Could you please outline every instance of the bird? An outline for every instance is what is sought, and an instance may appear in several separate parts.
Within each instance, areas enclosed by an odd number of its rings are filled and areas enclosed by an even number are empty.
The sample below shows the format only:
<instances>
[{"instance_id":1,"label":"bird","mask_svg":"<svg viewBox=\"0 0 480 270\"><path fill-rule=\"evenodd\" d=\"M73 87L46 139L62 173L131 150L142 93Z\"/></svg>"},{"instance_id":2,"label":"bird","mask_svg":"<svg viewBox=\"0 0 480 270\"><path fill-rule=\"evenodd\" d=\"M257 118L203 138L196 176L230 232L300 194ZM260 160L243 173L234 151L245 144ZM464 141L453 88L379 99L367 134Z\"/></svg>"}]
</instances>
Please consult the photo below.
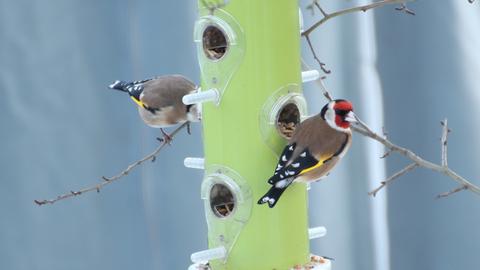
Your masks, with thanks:
<instances>
[{"instance_id":1,"label":"bird","mask_svg":"<svg viewBox=\"0 0 480 270\"><path fill-rule=\"evenodd\" d=\"M294 182L314 182L327 175L335 166L348 150L351 144L352 138L352 134L350 128L351 123L357 122L353 109L352 103L346 100L340 99L336 99L331 101L324 106L319 114L308 118L299 124L285 147L280 157L273 175L268 179L268 183L272 185L268 192L259 199L257 203L262 204L268 203L270 208L274 207L285 190Z\"/></svg>"},{"instance_id":2,"label":"bird","mask_svg":"<svg viewBox=\"0 0 480 270\"><path fill-rule=\"evenodd\" d=\"M191 122L198 122L201 118L199 105L195 104L189 105L185 105L182 101L183 96L196 92L198 88L195 84L185 77L181 75L173 74L175 75L166 75L144 80L128 82L118 80L108 86L109 88L128 93L131 98L138 106L138 111L142 120L150 127L159 128L167 140L172 138L162 129L167 127L188 121Z\"/></svg>"}]
</instances>

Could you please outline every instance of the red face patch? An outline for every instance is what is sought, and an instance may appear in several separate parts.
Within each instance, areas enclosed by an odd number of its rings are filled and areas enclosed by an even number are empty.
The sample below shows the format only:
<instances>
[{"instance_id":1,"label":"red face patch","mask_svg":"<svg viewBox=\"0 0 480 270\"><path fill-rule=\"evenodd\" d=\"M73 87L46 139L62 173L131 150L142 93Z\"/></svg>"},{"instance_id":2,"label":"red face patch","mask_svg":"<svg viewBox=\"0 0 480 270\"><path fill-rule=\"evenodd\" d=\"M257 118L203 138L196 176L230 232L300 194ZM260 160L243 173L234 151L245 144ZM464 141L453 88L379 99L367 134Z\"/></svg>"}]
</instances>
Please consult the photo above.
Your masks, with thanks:
<instances>
[{"instance_id":1,"label":"red face patch","mask_svg":"<svg viewBox=\"0 0 480 270\"><path fill-rule=\"evenodd\" d=\"M342 117L338 115L336 115L335 118L335 122L337 126L345 129L350 127L350 123L346 121L343 121Z\"/></svg>"},{"instance_id":2,"label":"red face patch","mask_svg":"<svg viewBox=\"0 0 480 270\"><path fill-rule=\"evenodd\" d=\"M341 100L343 101L340 101L336 102L333 108L334 110L338 110L353 111L353 107L351 103L347 101Z\"/></svg>"}]
</instances>

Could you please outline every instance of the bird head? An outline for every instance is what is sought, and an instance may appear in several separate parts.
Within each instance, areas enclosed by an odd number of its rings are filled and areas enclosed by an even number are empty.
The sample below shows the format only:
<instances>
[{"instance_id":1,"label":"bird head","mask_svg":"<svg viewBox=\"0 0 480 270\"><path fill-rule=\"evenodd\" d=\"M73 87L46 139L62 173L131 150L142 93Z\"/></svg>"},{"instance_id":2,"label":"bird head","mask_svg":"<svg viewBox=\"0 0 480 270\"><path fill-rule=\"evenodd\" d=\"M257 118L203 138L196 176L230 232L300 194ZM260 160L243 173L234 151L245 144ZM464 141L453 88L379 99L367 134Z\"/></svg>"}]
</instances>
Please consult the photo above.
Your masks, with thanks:
<instances>
[{"instance_id":1,"label":"bird head","mask_svg":"<svg viewBox=\"0 0 480 270\"><path fill-rule=\"evenodd\" d=\"M329 126L337 130L344 132L348 131L351 123L357 122L355 115L353 112L353 107L350 101L340 99L336 99L338 100L333 100L326 104L322 109L321 113L321 117L327 122Z\"/></svg>"},{"instance_id":2,"label":"bird head","mask_svg":"<svg viewBox=\"0 0 480 270\"><path fill-rule=\"evenodd\" d=\"M186 106L187 110L187 120L191 122L199 122L202 118L202 110L201 103L197 103L197 104L188 105Z\"/></svg>"}]
</instances>

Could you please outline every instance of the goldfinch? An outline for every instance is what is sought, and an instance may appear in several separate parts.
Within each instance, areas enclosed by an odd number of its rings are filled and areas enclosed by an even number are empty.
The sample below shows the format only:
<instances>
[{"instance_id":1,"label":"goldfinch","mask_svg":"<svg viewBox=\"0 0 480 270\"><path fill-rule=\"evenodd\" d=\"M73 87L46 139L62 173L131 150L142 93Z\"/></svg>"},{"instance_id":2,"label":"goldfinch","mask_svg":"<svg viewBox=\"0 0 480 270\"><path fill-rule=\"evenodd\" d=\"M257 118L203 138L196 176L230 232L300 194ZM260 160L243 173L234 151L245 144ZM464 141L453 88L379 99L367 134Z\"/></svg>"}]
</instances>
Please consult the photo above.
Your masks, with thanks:
<instances>
[{"instance_id":1,"label":"goldfinch","mask_svg":"<svg viewBox=\"0 0 480 270\"><path fill-rule=\"evenodd\" d=\"M268 203L270 208L275 206L283 192L291 185L293 181L302 182L313 182L328 174L348 150L351 144L351 135L350 124L356 120L352 105L349 101L338 99L330 102L324 106L319 114L311 117L299 124L281 155L273 176L268 181L272 186L267 193L258 200L258 204Z\"/></svg>"},{"instance_id":2,"label":"goldfinch","mask_svg":"<svg viewBox=\"0 0 480 270\"><path fill-rule=\"evenodd\" d=\"M160 128L165 135L162 128L188 121L195 122L200 121L200 111L197 104L189 105L185 105L182 101L183 96L197 91L196 85L186 78L180 75L167 75L149 79L131 82L119 81L115 81L109 88L129 93L131 98L138 106L138 110L141 117L144 122L151 127Z\"/></svg>"}]
</instances>

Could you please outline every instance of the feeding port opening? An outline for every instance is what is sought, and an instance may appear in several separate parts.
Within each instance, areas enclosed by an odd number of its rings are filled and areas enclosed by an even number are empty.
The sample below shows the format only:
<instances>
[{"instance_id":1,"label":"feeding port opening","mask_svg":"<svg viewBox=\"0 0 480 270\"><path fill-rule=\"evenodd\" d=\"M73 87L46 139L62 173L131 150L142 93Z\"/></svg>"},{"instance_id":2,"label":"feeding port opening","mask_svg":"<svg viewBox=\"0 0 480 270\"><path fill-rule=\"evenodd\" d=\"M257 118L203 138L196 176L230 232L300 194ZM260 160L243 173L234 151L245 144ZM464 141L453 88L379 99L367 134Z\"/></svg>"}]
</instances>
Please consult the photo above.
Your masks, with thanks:
<instances>
[{"instance_id":1,"label":"feeding port opening","mask_svg":"<svg viewBox=\"0 0 480 270\"><path fill-rule=\"evenodd\" d=\"M281 136L287 139L291 138L296 127L300 122L300 112L296 104L292 103L288 103L282 107L278 113L276 122L276 126L278 131Z\"/></svg>"},{"instance_id":2,"label":"feeding port opening","mask_svg":"<svg viewBox=\"0 0 480 270\"><path fill-rule=\"evenodd\" d=\"M235 198L230 188L225 185L217 183L213 185L210 191L210 205L213 212L216 216L221 218L229 216L233 212L235 208Z\"/></svg>"},{"instance_id":3,"label":"feeding port opening","mask_svg":"<svg viewBox=\"0 0 480 270\"><path fill-rule=\"evenodd\" d=\"M225 34L221 29L213 25L209 25L211 26L206 27L203 33L202 41L203 45L203 49L205 54L209 59L213 60L217 60L222 58L227 51L228 45L227 38Z\"/></svg>"}]
</instances>

